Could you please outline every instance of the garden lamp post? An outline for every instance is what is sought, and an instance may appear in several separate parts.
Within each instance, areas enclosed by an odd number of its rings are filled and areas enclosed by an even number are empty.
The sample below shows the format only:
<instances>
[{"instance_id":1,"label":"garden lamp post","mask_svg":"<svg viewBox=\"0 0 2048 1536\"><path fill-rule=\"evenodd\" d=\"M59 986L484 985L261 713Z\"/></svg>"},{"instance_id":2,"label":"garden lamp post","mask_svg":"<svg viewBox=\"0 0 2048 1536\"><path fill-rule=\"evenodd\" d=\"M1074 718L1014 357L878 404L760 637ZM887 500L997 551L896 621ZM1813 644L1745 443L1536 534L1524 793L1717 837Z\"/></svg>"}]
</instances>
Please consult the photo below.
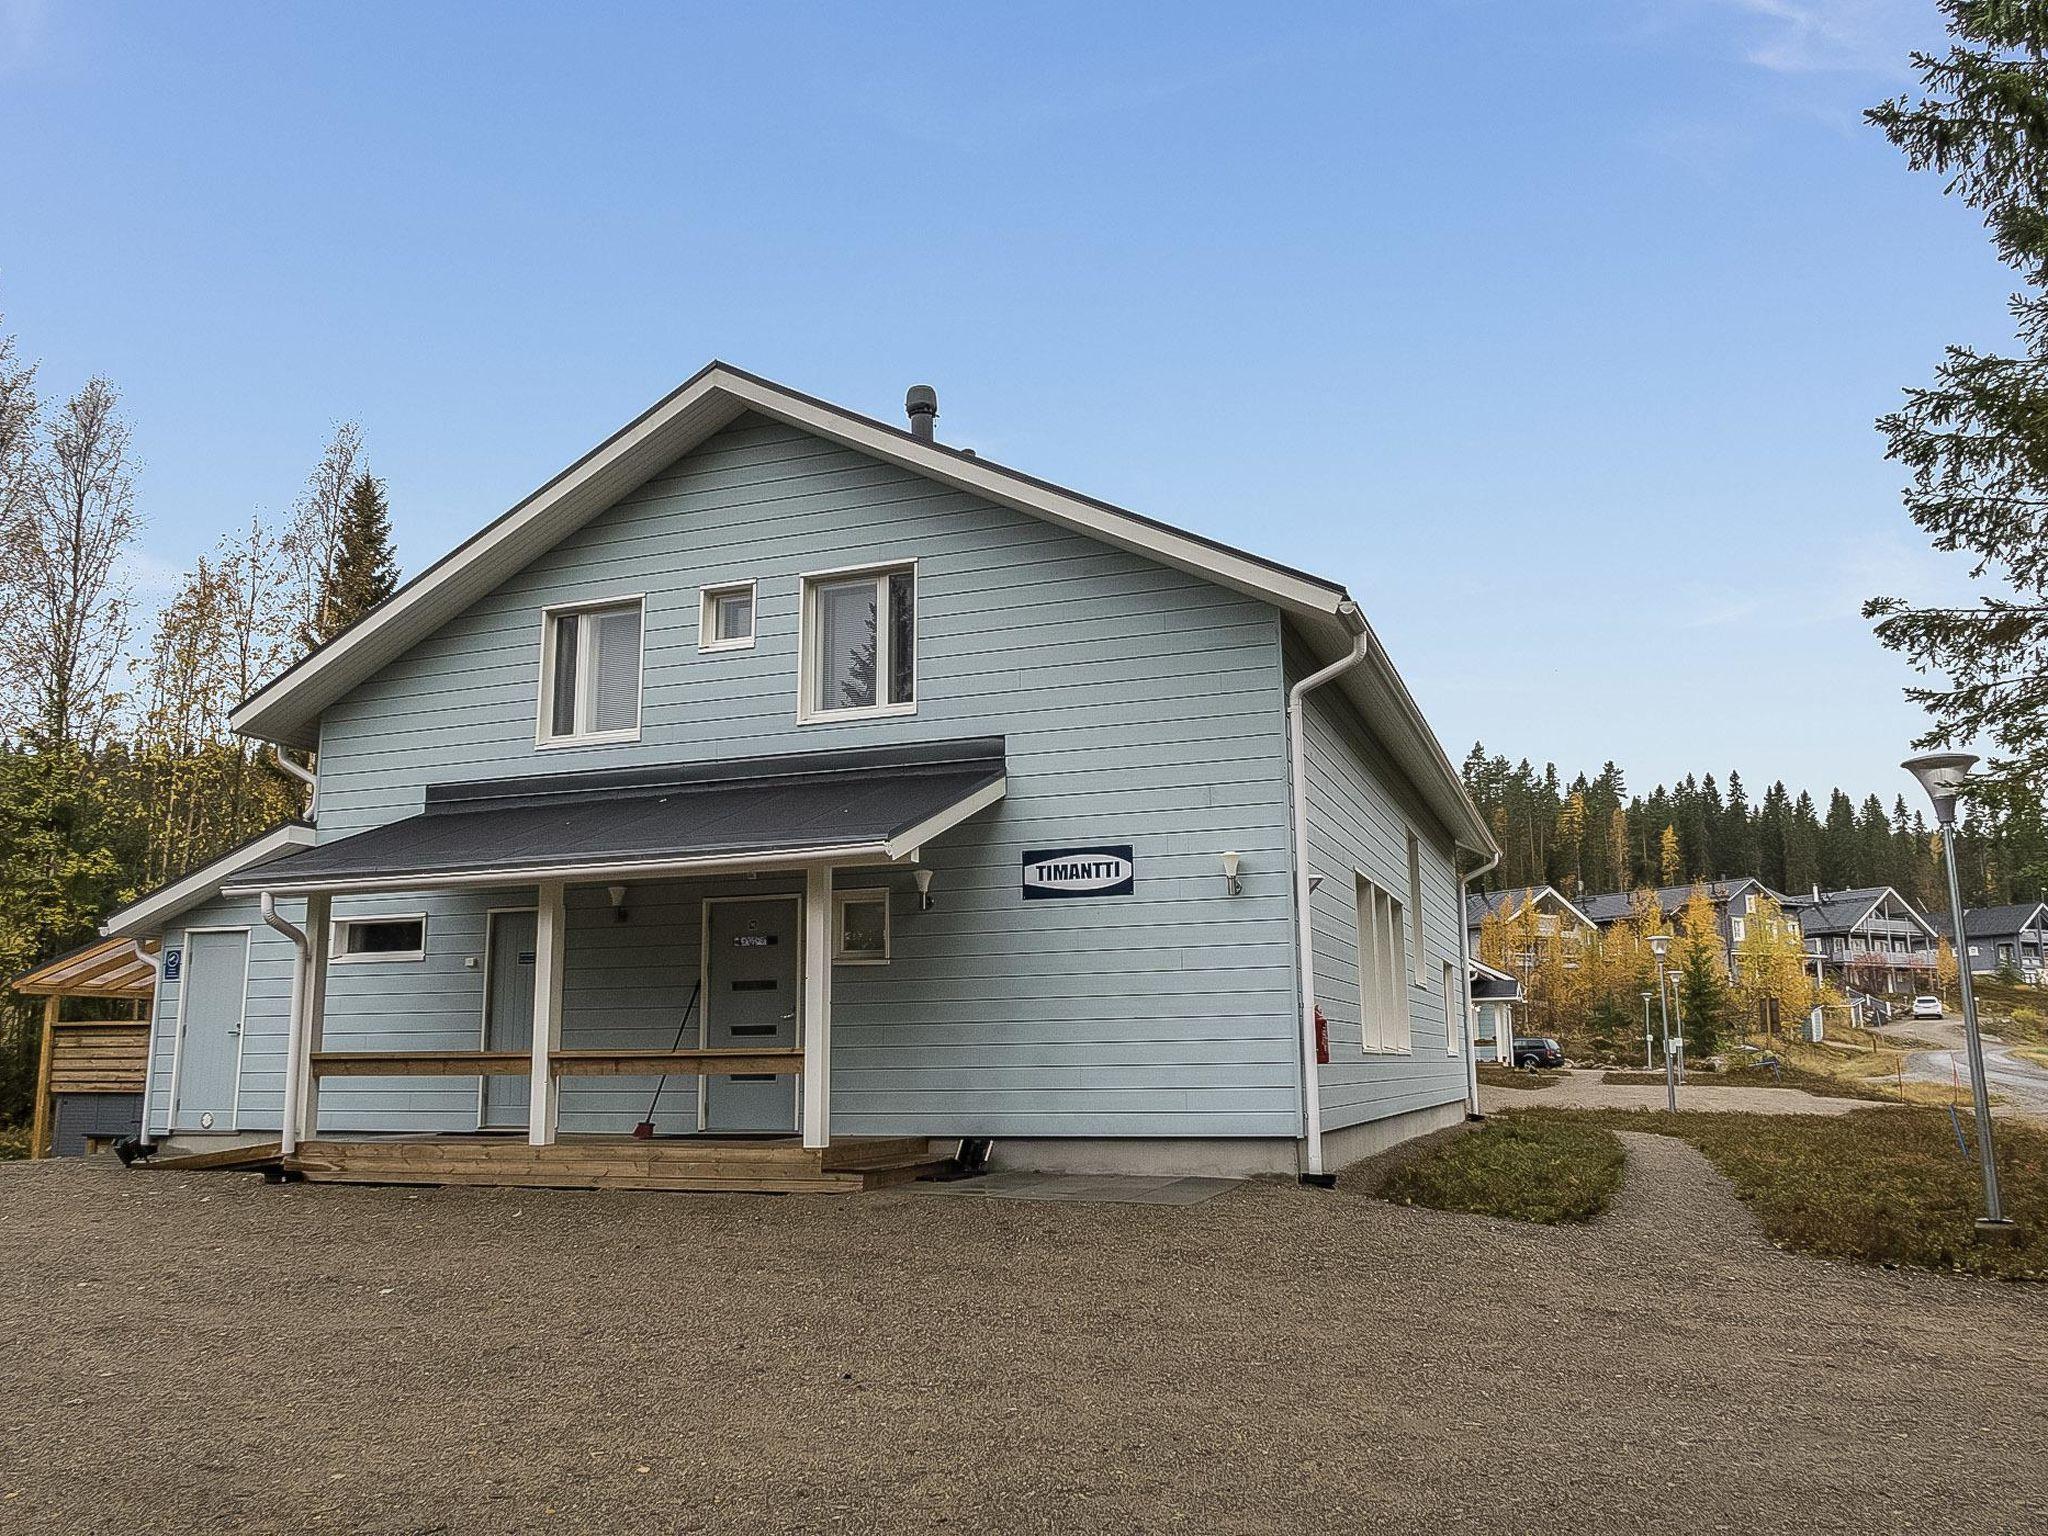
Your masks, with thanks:
<instances>
[{"instance_id":1,"label":"garden lamp post","mask_svg":"<svg viewBox=\"0 0 2048 1536\"><path fill-rule=\"evenodd\" d=\"M2014 1226L2003 1214L1982 1049L1970 967L1967 961L1967 939L1958 870L1955 823L1957 798L1978 758L1968 753L1938 753L1908 759L1901 765L1915 776L1932 801L1941 832L1951 908L1952 930L1966 953L1958 967L1959 986L1985 1196L1986 1214L1975 1223L1981 1232L2005 1232Z\"/></svg>"},{"instance_id":2,"label":"garden lamp post","mask_svg":"<svg viewBox=\"0 0 2048 1536\"><path fill-rule=\"evenodd\" d=\"M1652 1029L1650 1005L1653 994L1649 991L1643 991L1641 995L1644 1005L1645 1071L1654 1068L1654 1058L1652 1046Z\"/></svg>"},{"instance_id":3,"label":"garden lamp post","mask_svg":"<svg viewBox=\"0 0 2048 1536\"><path fill-rule=\"evenodd\" d=\"M1669 1005L1665 990L1665 960L1670 942L1670 935L1659 933L1648 936L1657 967L1659 1004L1663 1023L1664 1049L1664 1067L1667 1091L1667 1108L1676 1112L1676 1080L1674 1076Z\"/></svg>"}]
</instances>

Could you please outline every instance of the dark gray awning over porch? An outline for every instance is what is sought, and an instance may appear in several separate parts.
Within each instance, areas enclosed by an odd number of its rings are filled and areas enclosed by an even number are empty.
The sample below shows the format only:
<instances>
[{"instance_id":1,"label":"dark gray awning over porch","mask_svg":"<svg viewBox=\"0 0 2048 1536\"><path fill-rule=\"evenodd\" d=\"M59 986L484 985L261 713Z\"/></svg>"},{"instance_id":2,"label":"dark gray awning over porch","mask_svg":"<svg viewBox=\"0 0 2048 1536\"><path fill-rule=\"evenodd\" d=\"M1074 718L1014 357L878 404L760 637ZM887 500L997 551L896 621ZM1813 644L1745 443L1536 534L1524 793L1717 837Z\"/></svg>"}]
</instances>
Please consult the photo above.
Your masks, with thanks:
<instances>
[{"instance_id":1,"label":"dark gray awning over porch","mask_svg":"<svg viewBox=\"0 0 2048 1536\"><path fill-rule=\"evenodd\" d=\"M891 863L1001 798L1005 789L1004 740L995 738L431 786L421 814L278 859L238 881L227 894L303 895L357 891L515 885L561 879L584 881L822 864L847 865Z\"/></svg>"}]
</instances>

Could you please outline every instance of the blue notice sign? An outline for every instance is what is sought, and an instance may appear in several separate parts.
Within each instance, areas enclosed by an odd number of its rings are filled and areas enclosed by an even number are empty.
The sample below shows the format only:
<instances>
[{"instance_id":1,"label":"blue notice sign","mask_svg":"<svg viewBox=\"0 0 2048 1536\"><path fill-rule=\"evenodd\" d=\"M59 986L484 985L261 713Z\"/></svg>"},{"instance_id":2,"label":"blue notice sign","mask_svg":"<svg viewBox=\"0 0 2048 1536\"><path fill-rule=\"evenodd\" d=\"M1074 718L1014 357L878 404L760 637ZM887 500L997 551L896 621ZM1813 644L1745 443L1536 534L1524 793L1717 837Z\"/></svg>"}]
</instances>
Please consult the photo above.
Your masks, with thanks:
<instances>
[{"instance_id":1,"label":"blue notice sign","mask_svg":"<svg viewBox=\"0 0 2048 1536\"><path fill-rule=\"evenodd\" d=\"M182 968L182 950L177 948L168 948L163 953L162 973L165 981L177 981L181 978Z\"/></svg>"}]
</instances>

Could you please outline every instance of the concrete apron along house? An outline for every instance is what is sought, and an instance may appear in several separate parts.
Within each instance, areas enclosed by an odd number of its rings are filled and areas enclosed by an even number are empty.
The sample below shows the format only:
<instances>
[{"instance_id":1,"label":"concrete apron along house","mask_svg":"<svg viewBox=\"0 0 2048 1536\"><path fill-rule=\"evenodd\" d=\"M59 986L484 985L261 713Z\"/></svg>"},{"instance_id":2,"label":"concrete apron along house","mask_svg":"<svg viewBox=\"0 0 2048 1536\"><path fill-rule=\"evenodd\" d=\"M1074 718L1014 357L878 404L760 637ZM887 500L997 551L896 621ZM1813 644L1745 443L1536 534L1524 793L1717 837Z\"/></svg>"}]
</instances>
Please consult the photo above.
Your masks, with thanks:
<instances>
[{"instance_id":1,"label":"concrete apron along house","mask_svg":"<svg viewBox=\"0 0 2048 1536\"><path fill-rule=\"evenodd\" d=\"M1358 608L1341 587L1040 481L935 441L931 392L913 390L906 432L714 363L242 705L235 729L317 761L312 824L281 827L111 916L105 931L159 950L145 1131L172 1152L265 1143L306 1178L701 1188L852 1189L928 1171L960 1141L991 1145L998 1167L1325 1177L1350 1160L1463 1117L1473 1101L1464 882L1497 854L1481 818Z\"/></svg>"}]
</instances>

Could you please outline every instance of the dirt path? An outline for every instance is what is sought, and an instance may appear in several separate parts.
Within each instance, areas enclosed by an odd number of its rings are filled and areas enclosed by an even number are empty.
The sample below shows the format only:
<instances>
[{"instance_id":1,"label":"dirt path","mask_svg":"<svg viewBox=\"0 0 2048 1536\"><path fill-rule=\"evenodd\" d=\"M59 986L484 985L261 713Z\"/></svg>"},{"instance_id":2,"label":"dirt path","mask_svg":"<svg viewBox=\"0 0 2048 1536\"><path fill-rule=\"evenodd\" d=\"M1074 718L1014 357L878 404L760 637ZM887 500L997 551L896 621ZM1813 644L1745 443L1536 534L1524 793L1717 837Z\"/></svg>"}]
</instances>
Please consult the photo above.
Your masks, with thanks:
<instances>
[{"instance_id":1,"label":"dirt path","mask_svg":"<svg viewBox=\"0 0 2048 1536\"><path fill-rule=\"evenodd\" d=\"M143 1173L72 1162L0 1168L0 1528L30 1532L972 1531L1305 1530L1582 1532L2017 1531L2048 1527L2048 1292L1820 1262L1774 1251L1688 1146L1632 1136L1630 1181L1609 1220L1552 1230L1387 1205L1349 1175L1334 1192L1256 1182L1192 1208L937 1199L913 1193L783 1198L267 1186L248 1175Z\"/></svg>"}]
</instances>

